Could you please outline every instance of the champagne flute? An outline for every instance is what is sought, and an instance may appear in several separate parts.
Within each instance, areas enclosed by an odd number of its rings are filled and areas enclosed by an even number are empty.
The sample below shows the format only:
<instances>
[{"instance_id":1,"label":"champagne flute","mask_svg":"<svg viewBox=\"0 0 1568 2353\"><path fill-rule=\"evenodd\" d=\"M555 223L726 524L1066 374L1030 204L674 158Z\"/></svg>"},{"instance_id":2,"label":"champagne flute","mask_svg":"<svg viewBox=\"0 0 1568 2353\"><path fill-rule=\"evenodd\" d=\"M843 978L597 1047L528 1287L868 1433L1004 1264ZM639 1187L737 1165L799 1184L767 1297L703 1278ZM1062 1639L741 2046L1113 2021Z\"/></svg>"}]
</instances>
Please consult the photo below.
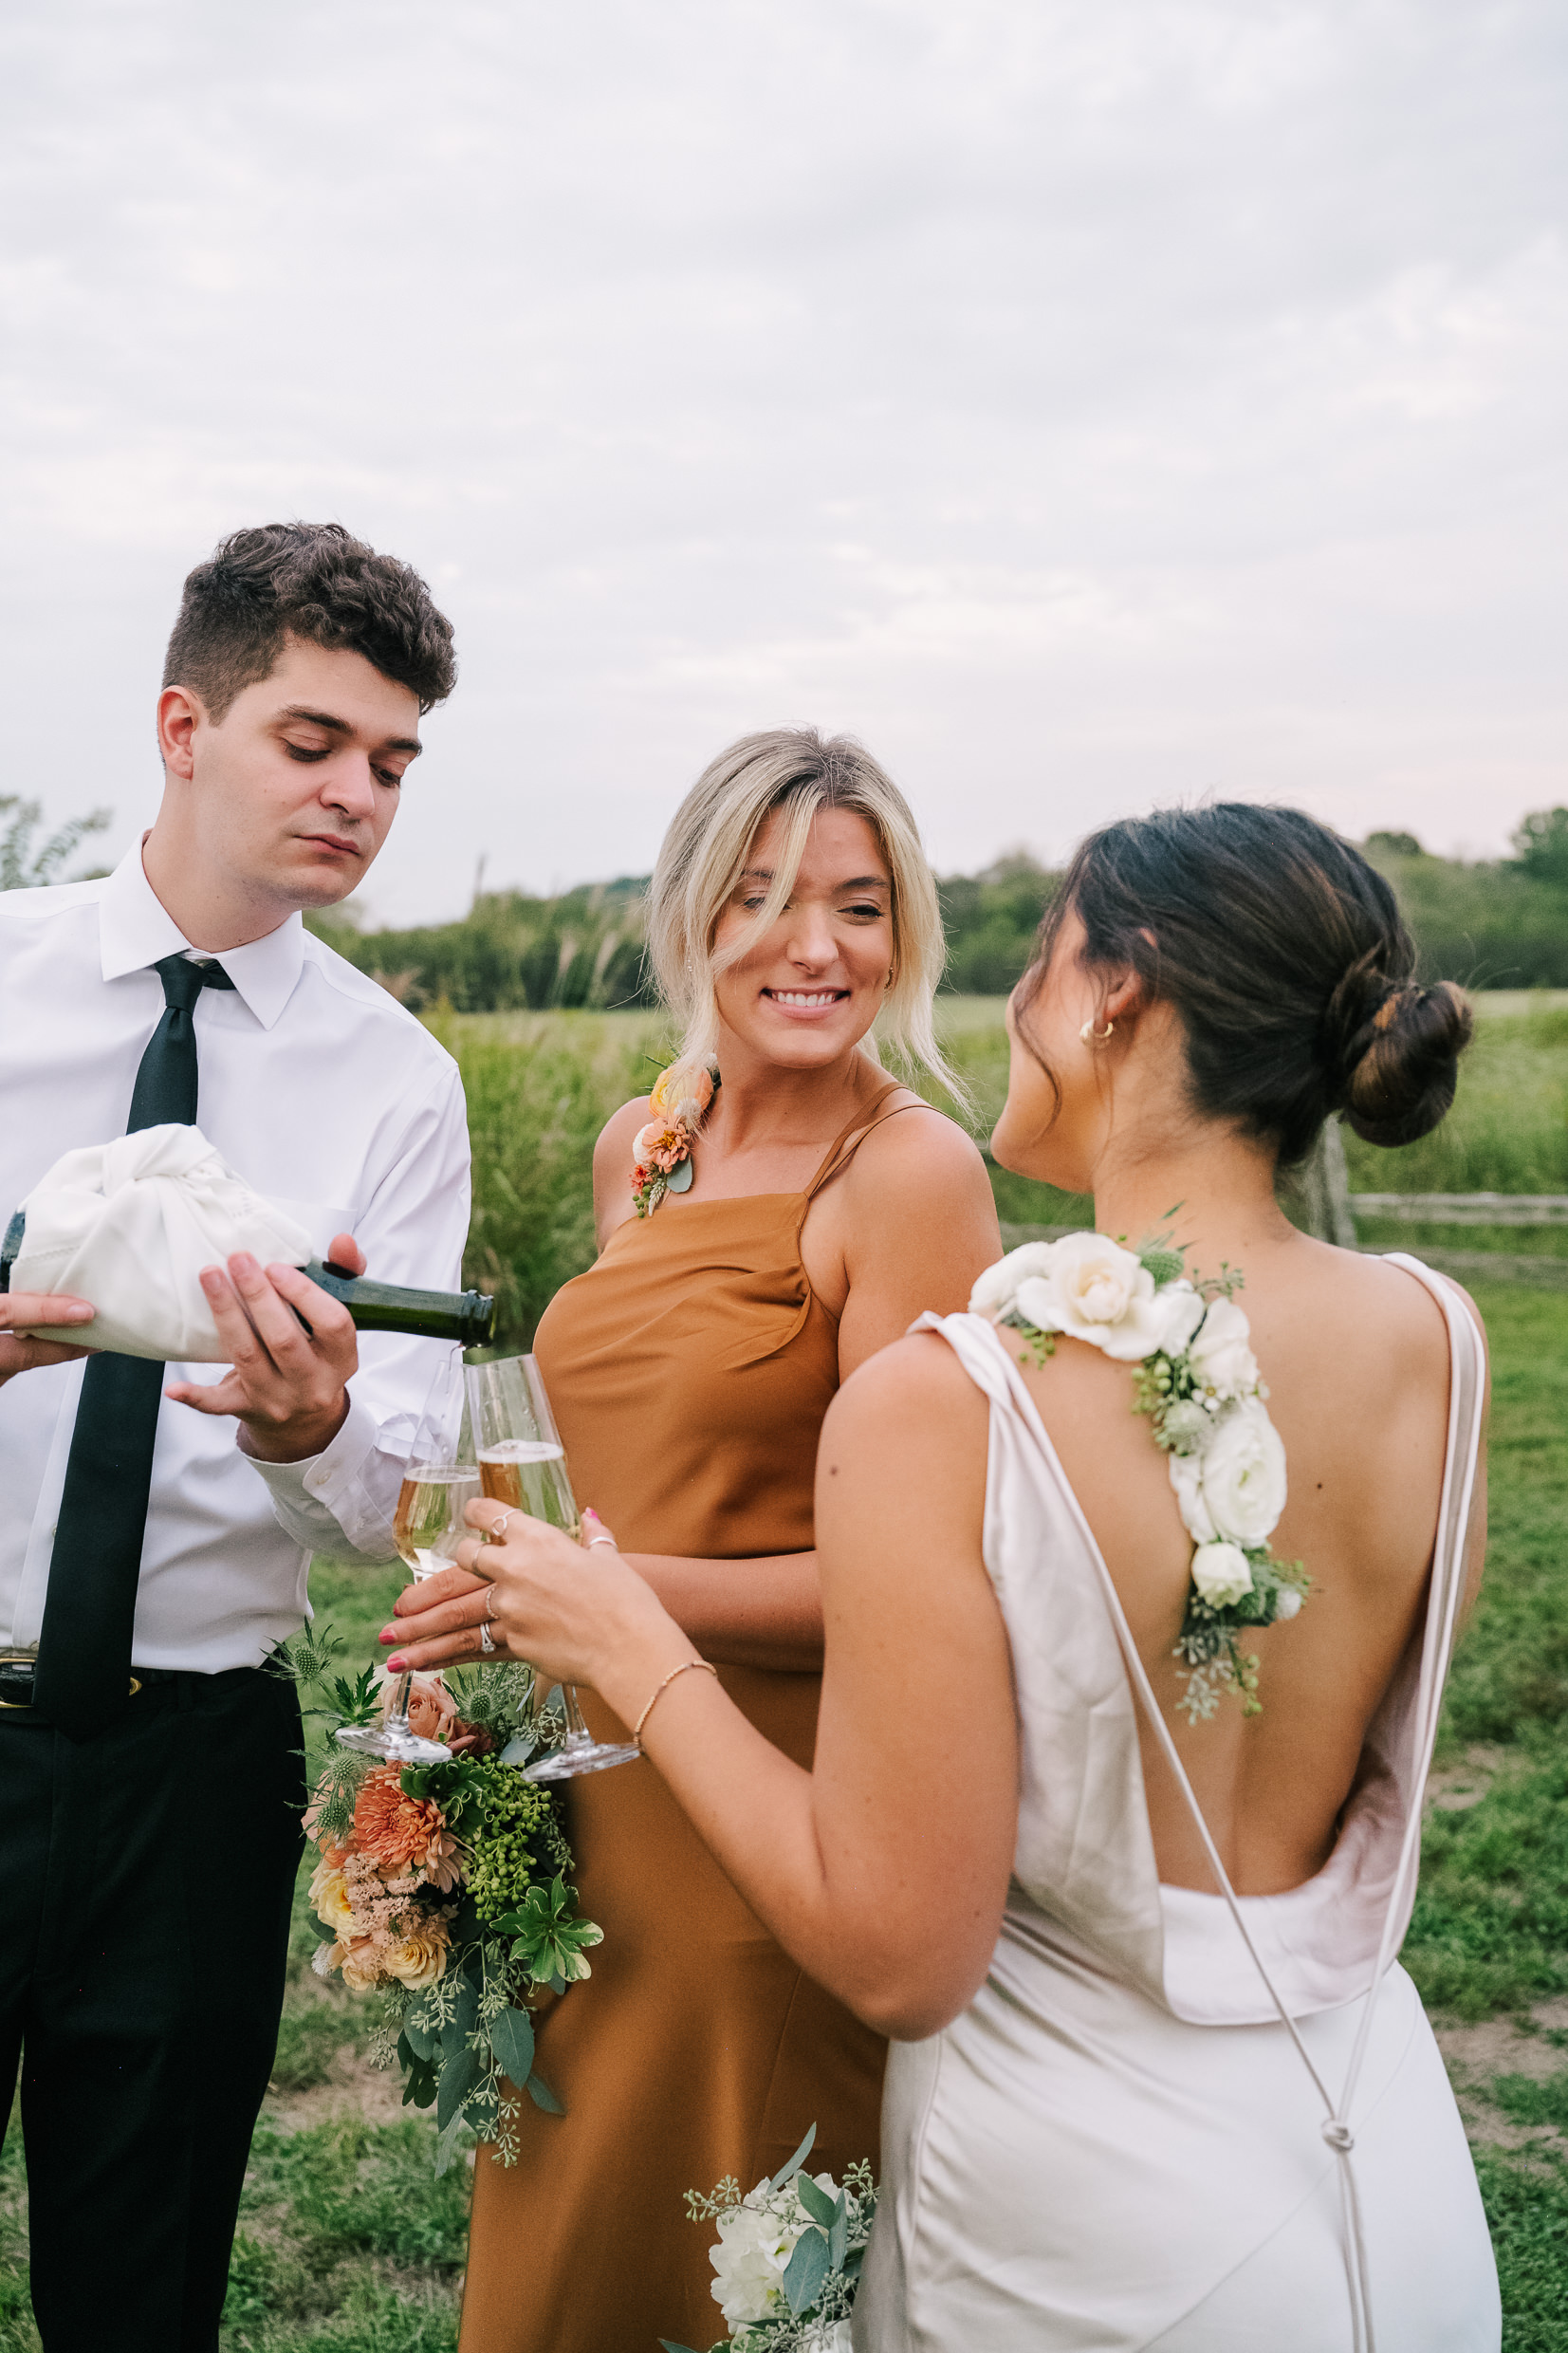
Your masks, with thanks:
<instances>
[{"instance_id":1,"label":"champagne flute","mask_svg":"<svg viewBox=\"0 0 1568 2353\"><path fill-rule=\"evenodd\" d=\"M477 1467L459 1458L467 1452L459 1352L453 1351L435 1377L417 1428L403 1476L394 1522L394 1544L416 1584L454 1563L456 1549L469 1535L465 1507L482 1491ZM391 1707L381 1726L341 1727L335 1737L345 1747L404 1764L447 1762L452 1752L444 1744L414 1732L408 1713L413 1676L407 1671L398 1679Z\"/></svg>"},{"instance_id":2,"label":"champagne flute","mask_svg":"<svg viewBox=\"0 0 1568 2353\"><path fill-rule=\"evenodd\" d=\"M536 1359L529 1356L468 1365L468 1397L483 1494L579 1538L581 1521L568 1479L564 1453ZM575 1687L562 1686L567 1733L563 1747L525 1769L525 1777L537 1781L563 1780L632 1761L641 1753L635 1743L596 1743L582 1719Z\"/></svg>"}]
</instances>

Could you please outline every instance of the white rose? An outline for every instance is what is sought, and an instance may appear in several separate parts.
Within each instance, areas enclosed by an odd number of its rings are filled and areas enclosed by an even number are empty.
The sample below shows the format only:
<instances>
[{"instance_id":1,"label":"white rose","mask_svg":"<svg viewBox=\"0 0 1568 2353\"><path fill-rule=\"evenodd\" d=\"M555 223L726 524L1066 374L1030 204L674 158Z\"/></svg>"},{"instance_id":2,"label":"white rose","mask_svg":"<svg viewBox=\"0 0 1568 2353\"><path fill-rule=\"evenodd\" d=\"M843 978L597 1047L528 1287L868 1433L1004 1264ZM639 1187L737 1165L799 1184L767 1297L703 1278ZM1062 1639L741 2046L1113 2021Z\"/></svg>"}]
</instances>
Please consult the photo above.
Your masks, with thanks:
<instances>
[{"instance_id":1,"label":"white rose","mask_svg":"<svg viewBox=\"0 0 1568 2353\"><path fill-rule=\"evenodd\" d=\"M1091 1343L1117 1362L1139 1362L1166 1344L1166 1330L1172 1318L1166 1292L1156 1293L1153 1278L1134 1254L1098 1233L1073 1233L1053 1245L1049 1271L1020 1284L1015 1302L1018 1313L1042 1331L1062 1333Z\"/></svg>"},{"instance_id":2,"label":"white rose","mask_svg":"<svg viewBox=\"0 0 1568 2353\"><path fill-rule=\"evenodd\" d=\"M710 2251L715 2278L710 2291L730 2329L761 2323L784 2311L783 2275L804 2224L804 2215L785 2223L770 2209L746 2202L718 2216L719 2240Z\"/></svg>"},{"instance_id":3,"label":"white rose","mask_svg":"<svg viewBox=\"0 0 1568 2353\"><path fill-rule=\"evenodd\" d=\"M1056 1288L1048 1278L1034 1276L1019 1284L1012 1304L1018 1314L1038 1330L1050 1333L1062 1328Z\"/></svg>"},{"instance_id":4,"label":"white rose","mask_svg":"<svg viewBox=\"0 0 1568 2353\"><path fill-rule=\"evenodd\" d=\"M977 1315L999 1316L1012 1306L1021 1282L1048 1272L1055 1245L1036 1242L1020 1246L984 1271L972 1288L968 1310Z\"/></svg>"},{"instance_id":5,"label":"white rose","mask_svg":"<svg viewBox=\"0 0 1568 2353\"><path fill-rule=\"evenodd\" d=\"M1161 1336L1158 1343L1171 1357L1178 1357L1185 1351L1204 1318L1205 1304L1201 1296L1185 1278L1179 1278L1159 1288L1154 1304L1161 1320Z\"/></svg>"},{"instance_id":6,"label":"white rose","mask_svg":"<svg viewBox=\"0 0 1568 2353\"><path fill-rule=\"evenodd\" d=\"M1078 1323L1098 1327L1121 1324L1139 1296L1153 1297L1153 1283L1134 1253L1096 1232L1065 1236L1057 1248L1050 1277L1065 1307Z\"/></svg>"},{"instance_id":7,"label":"white rose","mask_svg":"<svg viewBox=\"0 0 1568 2353\"><path fill-rule=\"evenodd\" d=\"M1211 1417L1197 1399L1189 1399L1178 1401L1167 1407L1161 1418L1161 1430L1171 1451L1190 1454L1197 1452L1207 1443L1214 1426Z\"/></svg>"},{"instance_id":8,"label":"white rose","mask_svg":"<svg viewBox=\"0 0 1568 2353\"><path fill-rule=\"evenodd\" d=\"M1246 1315L1229 1299L1213 1300L1191 1344L1191 1362L1199 1382L1223 1398L1239 1397L1252 1392L1258 1385L1259 1366L1249 1344L1250 1330Z\"/></svg>"},{"instance_id":9,"label":"white rose","mask_svg":"<svg viewBox=\"0 0 1568 2353\"><path fill-rule=\"evenodd\" d=\"M1238 1602L1253 1588L1253 1580L1250 1566L1244 1552L1234 1545L1224 1541L1200 1545L1194 1552L1191 1563L1191 1577L1202 1598L1211 1605L1223 1607Z\"/></svg>"},{"instance_id":10,"label":"white rose","mask_svg":"<svg viewBox=\"0 0 1568 2353\"><path fill-rule=\"evenodd\" d=\"M1184 1525L1198 1546L1205 1546L1214 1542L1217 1532L1204 1497L1201 1456L1197 1453L1171 1454L1168 1459L1169 1473Z\"/></svg>"},{"instance_id":11,"label":"white rose","mask_svg":"<svg viewBox=\"0 0 1568 2353\"><path fill-rule=\"evenodd\" d=\"M1203 1502L1212 1525L1212 1534L1223 1541L1252 1547L1266 1542L1284 1508L1287 1491L1285 1451L1261 1399L1245 1398L1228 1405L1217 1419L1212 1438L1199 1460ZM1181 1457L1172 1457L1172 1472Z\"/></svg>"}]
</instances>

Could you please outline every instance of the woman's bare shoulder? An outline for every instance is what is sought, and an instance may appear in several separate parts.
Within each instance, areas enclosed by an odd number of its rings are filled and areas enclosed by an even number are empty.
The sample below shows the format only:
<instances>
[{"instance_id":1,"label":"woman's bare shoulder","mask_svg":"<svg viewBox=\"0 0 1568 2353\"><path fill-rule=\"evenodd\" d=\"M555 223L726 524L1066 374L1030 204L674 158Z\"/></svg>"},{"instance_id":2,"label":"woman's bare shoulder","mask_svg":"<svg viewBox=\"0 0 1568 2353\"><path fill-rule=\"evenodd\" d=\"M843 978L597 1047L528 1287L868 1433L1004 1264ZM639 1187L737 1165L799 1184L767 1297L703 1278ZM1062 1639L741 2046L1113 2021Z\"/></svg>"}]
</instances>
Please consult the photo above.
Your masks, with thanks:
<instances>
[{"instance_id":1,"label":"woman's bare shoulder","mask_svg":"<svg viewBox=\"0 0 1568 2353\"><path fill-rule=\"evenodd\" d=\"M635 1162L634 1139L650 1116L650 1098L642 1096L620 1106L606 1122L595 1145L592 1167L596 1227L600 1246L602 1250L612 1232L635 1213L629 1178Z\"/></svg>"},{"instance_id":2,"label":"woman's bare shoulder","mask_svg":"<svg viewBox=\"0 0 1568 2353\"><path fill-rule=\"evenodd\" d=\"M935 1332L907 1333L865 1359L842 1382L828 1408L819 1453L819 1478L835 1476L846 1458L864 1469L883 1492L887 1492L891 1460L906 1449L912 1450L909 1470L938 1477L954 1457L976 1454L983 1474L988 1404L949 1344Z\"/></svg>"},{"instance_id":3,"label":"woman's bare shoulder","mask_svg":"<svg viewBox=\"0 0 1568 2353\"><path fill-rule=\"evenodd\" d=\"M1449 1350L1448 1327L1441 1299L1418 1277L1388 1257L1317 1244L1305 1293L1297 1311L1330 1343L1354 1336L1356 1353L1365 1364L1380 1361L1389 1372L1411 1373L1420 1370L1446 1379ZM1460 1287L1432 1270L1440 1291L1453 1292L1481 1330L1480 1313Z\"/></svg>"},{"instance_id":4,"label":"woman's bare shoulder","mask_svg":"<svg viewBox=\"0 0 1568 2353\"><path fill-rule=\"evenodd\" d=\"M884 1198L890 1189L970 1190L978 1183L988 1195L989 1187L982 1157L972 1138L952 1119L909 1091L888 1110L883 1111L864 1137L851 1168L864 1183L870 1181Z\"/></svg>"},{"instance_id":5,"label":"woman's bare shoulder","mask_svg":"<svg viewBox=\"0 0 1568 2353\"><path fill-rule=\"evenodd\" d=\"M594 1169L596 1180L603 1169L623 1164L629 1170L632 1164L632 1147L634 1139L650 1118L650 1097L644 1096L622 1104L607 1121L597 1140L594 1152Z\"/></svg>"}]
</instances>

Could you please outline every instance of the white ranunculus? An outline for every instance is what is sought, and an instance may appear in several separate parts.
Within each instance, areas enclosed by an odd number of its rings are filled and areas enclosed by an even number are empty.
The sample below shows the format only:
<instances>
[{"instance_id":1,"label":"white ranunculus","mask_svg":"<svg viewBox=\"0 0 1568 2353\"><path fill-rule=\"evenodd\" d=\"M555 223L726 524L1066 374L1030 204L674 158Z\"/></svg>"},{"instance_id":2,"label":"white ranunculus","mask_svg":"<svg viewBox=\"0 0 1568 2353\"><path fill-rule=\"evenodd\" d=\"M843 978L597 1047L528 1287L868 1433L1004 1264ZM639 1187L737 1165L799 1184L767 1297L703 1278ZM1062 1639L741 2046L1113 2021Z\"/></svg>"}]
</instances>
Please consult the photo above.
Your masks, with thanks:
<instances>
[{"instance_id":1,"label":"white ranunculus","mask_svg":"<svg viewBox=\"0 0 1568 2353\"><path fill-rule=\"evenodd\" d=\"M1223 1298L1212 1301L1190 1346L1191 1362L1199 1382L1224 1399L1248 1395L1258 1386L1259 1367L1249 1344L1250 1329L1247 1318L1232 1300Z\"/></svg>"},{"instance_id":2,"label":"white ranunculus","mask_svg":"<svg viewBox=\"0 0 1568 2353\"><path fill-rule=\"evenodd\" d=\"M1227 1406L1217 1419L1212 1439L1199 1459L1203 1498L1214 1537L1245 1547L1264 1544L1284 1510L1287 1491L1285 1451L1261 1399L1247 1397Z\"/></svg>"},{"instance_id":3,"label":"white ranunculus","mask_svg":"<svg viewBox=\"0 0 1568 2353\"><path fill-rule=\"evenodd\" d=\"M1277 1594L1275 1604L1275 1616L1278 1621L1289 1621L1299 1613L1302 1605L1302 1595L1294 1587L1282 1586Z\"/></svg>"},{"instance_id":4,"label":"white ranunculus","mask_svg":"<svg viewBox=\"0 0 1568 2353\"><path fill-rule=\"evenodd\" d=\"M1236 1545L1221 1541L1199 1546L1191 1558L1191 1578L1204 1601L1220 1608L1237 1603L1253 1588L1253 1577L1246 1556Z\"/></svg>"},{"instance_id":5,"label":"white ranunculus","mask_svg":"<svg viewBox=\"0 0 1568 2353\"><path fill-rule=\"evenodd\" d=\"M1201 1456L1197 1453L1172 1454L1168 1456L1169 1473L1184 1525L1198 1546L1214 1542L1217 1532L1204 1497Z\"/></svg>"},{"instance_id":6,"label":"white ranunculus","mask_svg":"<svg viewBox=\"0 0 1568 2353\"><path fill-rule=\"evenodd\" d=\"M999 1317L1013 1306L1019 1287L1024 1280L1048 1273L1055 1245L1036 1242L1021 1246L986 1269L975 1283L968 1305L969 1313Z\"/></svg>"},{"instance_id":7,"label":"white ranunculus","mask_svg":"<svg viewBox=\"0 0 1568 2353\"><path fill-rule=\"evenodd\" d=\"M730 2329L758 2324L785 2310L782 2277L806 2220L802 2214L785 2221L767 2203L754 2205L748 2200L721 2214L717 2220L719 2239L710 2251L715 2278L710 2291Z\"/></svg>"},{"instance_id":8,"label":"white ranunculus","mask_svg":"<svg viewBox=\"0 0 1568 2353\"><path fill-rule=\"evenodd\" d=\"M1161 1431L1171 1452L1187 1454L1194 1454L1207 1444L1214 1426L1213 1418L1201 1403L1191 1398L1176 1401L1166 1408L1160 1421Z\"/></svg>"}]
</instances>

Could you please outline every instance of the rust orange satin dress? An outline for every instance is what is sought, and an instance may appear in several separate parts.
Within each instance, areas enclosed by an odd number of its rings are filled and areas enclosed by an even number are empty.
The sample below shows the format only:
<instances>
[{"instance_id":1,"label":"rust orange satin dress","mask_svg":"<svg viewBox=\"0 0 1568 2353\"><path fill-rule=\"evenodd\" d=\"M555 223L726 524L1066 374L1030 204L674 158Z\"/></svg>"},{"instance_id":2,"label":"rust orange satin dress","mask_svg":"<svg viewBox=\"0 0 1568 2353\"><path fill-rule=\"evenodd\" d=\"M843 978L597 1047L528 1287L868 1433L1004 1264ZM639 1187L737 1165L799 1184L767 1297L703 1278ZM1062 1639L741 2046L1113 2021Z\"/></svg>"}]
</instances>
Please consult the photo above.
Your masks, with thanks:
<instances>
[{"instance_id":1,"label":"rust orange satin dress","mask_svg":"<svg viewBox=\"0 0 1568 2353\"><path fill-rule=\"evenodd\" d=\"M704 2349L727 2333L711 2292L710 2227L687 2220L683 2194L734 2175L744 2190L783 2165L814 2122L813 2171L876 2158L885 2044L795 1967L720 1871L651 1765L640 1761L570 1785L571 1830L583 1911L605 1930L589 1982L579 1984L541 2021L538 2066L568 2111L552 2119L522 2101L520 2161L508 2170L480 2151L459 2353L655 2353L661 2335ZM811 1548L815 1462L821 1421L839 1383L837 1320L811 1292L799 1240L809 1199L843 1166L893 1089L890 1085L836 1141L806 1191L709 1200L669 1196L651 1218L620 1224L596 1265L556 1294L535 1338L579 1503L593 1505L628 1550L736 1560ZM723 1685L766 1738L803 1766L812 1764L820 1677L726 1666ZM625 1740L627 1730L590 1694L583 1709L598 1736Z\"/></svg>"}]
</instances>

